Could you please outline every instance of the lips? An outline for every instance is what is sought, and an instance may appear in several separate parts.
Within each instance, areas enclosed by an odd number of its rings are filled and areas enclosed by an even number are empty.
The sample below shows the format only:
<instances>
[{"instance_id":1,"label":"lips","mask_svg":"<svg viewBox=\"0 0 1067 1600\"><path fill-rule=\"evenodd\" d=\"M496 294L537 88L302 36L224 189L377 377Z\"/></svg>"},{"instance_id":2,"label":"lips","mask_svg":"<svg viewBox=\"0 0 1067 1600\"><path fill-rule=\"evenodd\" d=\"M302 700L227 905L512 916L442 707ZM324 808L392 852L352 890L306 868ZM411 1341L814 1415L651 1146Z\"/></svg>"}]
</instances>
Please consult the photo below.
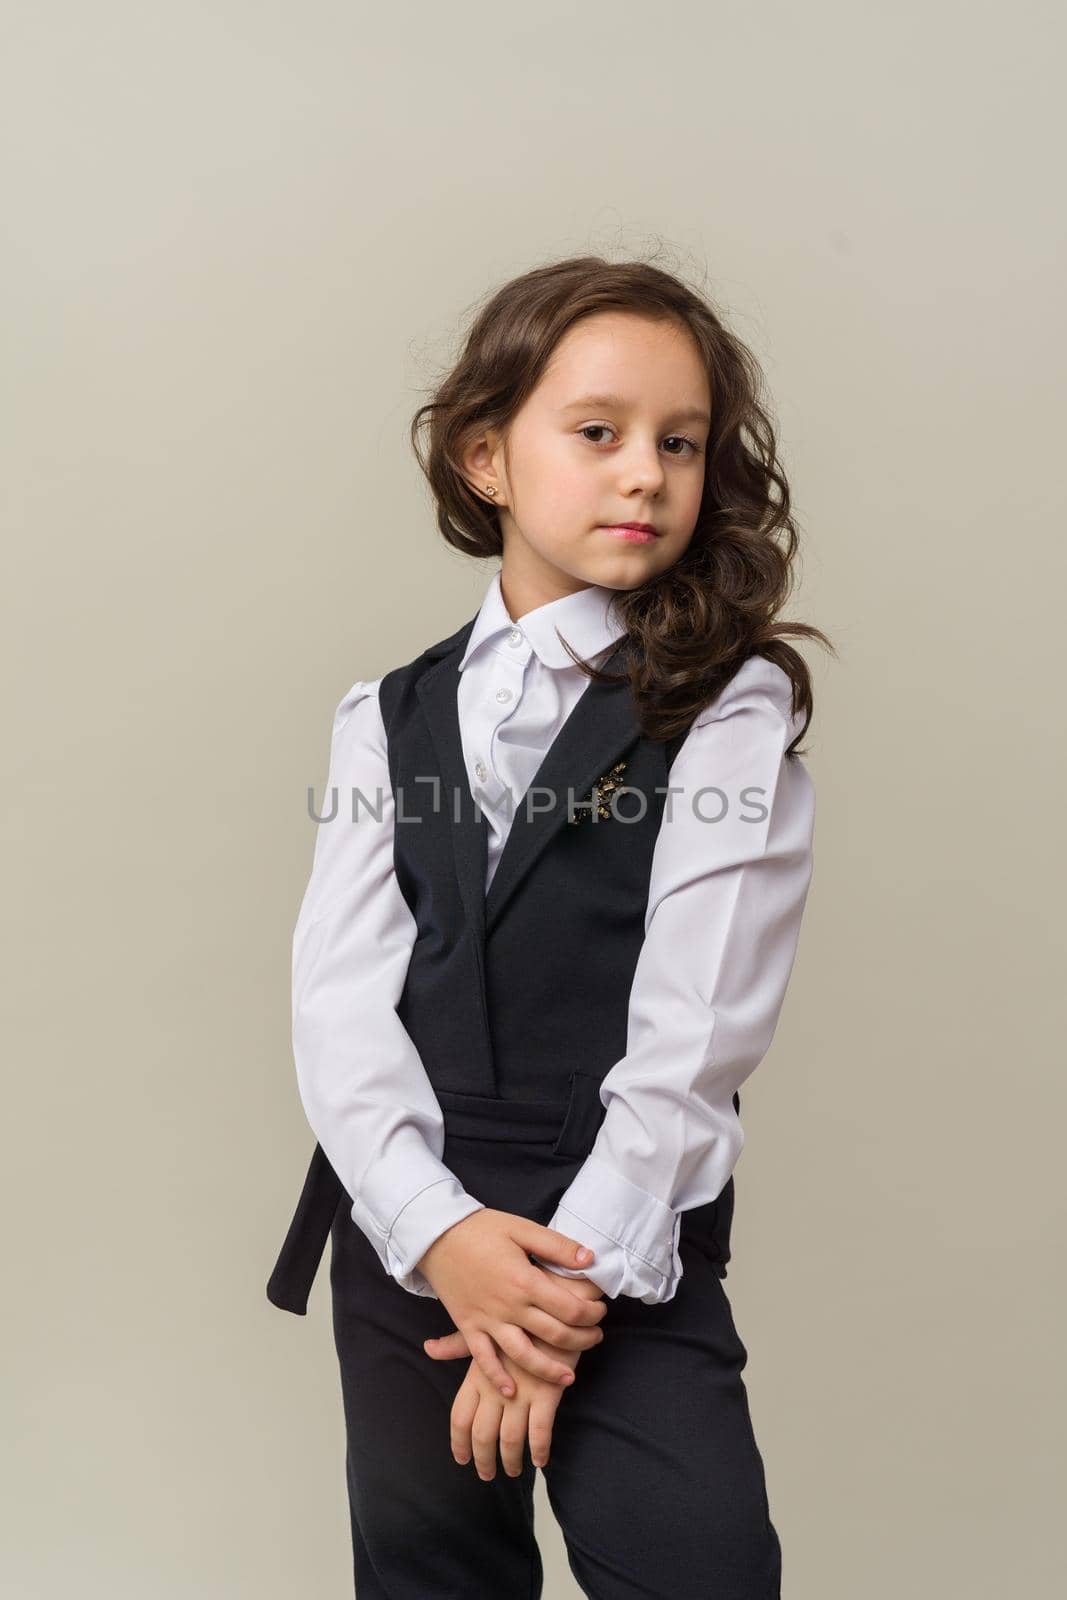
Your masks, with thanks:
<instances>
[{"instance_id":1,"label":"lips","mask_svg":"<svg viewBox=\"0 0 1067 1600\"><path fill-rule=\"evenodd\" d=\"M651 525L642 523L624 523L612 525L602 525L602 531L606 532L611 536L628 542L643 543L650 543L655 541L658 536L657 532Z\"/></svg>"}]
</instances>

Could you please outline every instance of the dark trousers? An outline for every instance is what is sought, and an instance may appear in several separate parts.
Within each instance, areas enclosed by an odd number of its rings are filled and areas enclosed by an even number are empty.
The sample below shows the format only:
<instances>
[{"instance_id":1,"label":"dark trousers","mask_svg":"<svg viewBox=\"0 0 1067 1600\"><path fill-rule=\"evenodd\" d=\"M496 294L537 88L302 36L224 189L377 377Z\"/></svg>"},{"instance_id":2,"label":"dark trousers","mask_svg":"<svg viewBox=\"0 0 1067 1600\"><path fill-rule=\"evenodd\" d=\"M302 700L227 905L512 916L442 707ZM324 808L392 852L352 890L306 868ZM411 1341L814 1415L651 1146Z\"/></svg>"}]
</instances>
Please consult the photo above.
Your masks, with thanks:
<instances>
[{"instance_id":1,"label":"dark trousers","mask_svg":"<svg viewBox=\"0 0 1067 1600\"><path fill-rule=\"evenodd\" d=\"M609 1301L602 1344L581 1354L574 1383L557 1408L545 1478L548 1498L561 1529L576 1582L591 1600L779 1600L781 1547L769 1514L762 1459L754 1437L742 1371L747 1360L723 1283L723 1221L715 1204L684 1213L679 1245L684 1271L674 1298L655 1307L623 1295ZM357 1600L540 1600L543 1570L533 1528L534 1475L527 1448L523 1475L510 1479L497 1458L495 1479L480 1480L474 1462L459 1466L450 1452L449 1413L471 1358L435 1361L422 1350L422 1339L451 1332L454 1325L440 1300L412 1295L386 1275L368 1240L352 1221L347 1196L338 1207L331 1230L331 1295L346 1426L348 1487ZM558 1154L559 1119L500 1120L497 1102L441 1095L446 1117L445 1163L484 1204L547 1223L595 1133L595 1116L568 1155Z\"/></svg>"}]
</instances>

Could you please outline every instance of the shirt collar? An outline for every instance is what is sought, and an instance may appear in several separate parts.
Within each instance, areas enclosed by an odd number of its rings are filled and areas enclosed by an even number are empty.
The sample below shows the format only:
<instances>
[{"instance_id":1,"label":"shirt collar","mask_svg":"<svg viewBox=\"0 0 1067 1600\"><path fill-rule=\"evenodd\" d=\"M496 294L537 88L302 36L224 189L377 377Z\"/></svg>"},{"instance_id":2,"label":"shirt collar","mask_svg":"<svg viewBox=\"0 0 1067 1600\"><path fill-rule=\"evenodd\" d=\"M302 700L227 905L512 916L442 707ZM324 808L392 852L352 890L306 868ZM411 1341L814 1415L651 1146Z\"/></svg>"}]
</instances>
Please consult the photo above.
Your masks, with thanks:
<instances>
[{"instance_id":1,"label":"shirt collar","mask_svg":"<svg viewBox=\"0 0 1067 1600\"><path fill-rule=\"evenodd\" d=\"M589 659L619 640L627 631L612 607L616 591L605 586L592 585L536 607L514 622L508 613L502 597L500 570L492 578L473 626L458 669L462 671L476 651L489 640L518 628L544 665L552 668L573 667L573 663L556 634L557 627L582 659Z\"/></svg>"}]
</instances>

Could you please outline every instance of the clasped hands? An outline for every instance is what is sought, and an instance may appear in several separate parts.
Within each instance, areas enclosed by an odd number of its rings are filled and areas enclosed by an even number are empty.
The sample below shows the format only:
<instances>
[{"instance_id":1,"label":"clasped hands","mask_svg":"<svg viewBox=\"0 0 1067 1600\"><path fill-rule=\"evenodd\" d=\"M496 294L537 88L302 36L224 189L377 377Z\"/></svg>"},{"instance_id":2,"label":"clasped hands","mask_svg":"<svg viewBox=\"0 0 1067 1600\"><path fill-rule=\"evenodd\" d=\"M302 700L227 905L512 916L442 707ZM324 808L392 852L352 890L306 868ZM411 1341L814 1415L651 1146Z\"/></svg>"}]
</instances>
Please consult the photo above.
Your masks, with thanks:
<instances>
[{"instance_id":1,"label":"clasped hands","mask_svg":"<svg viewBox=\"0 0 1067 1600\"><path fill-rule=\"evenodd\" d=\"M417 1265L454 1320L456 1332L423 1342L427 1355L440 1361L469 1355L472 1360L452 1407L450 1431L453 1456L463 1466L473 1455L480 1478L495 1477L498 1440L504 1470L513 1478L521 1473L527 1439L534 1466L546 1465L555 1413L564 1392L573 1381L581 1352L603 1341L599 1324L608 1311L602 1290L588 1279L564 1277L530 1260L530 1251L562 1266L577 1269L591 1264L593 1255L568 1236L511 1213L485 1207L443 1232Z\"/></svg>"}]
</instances>

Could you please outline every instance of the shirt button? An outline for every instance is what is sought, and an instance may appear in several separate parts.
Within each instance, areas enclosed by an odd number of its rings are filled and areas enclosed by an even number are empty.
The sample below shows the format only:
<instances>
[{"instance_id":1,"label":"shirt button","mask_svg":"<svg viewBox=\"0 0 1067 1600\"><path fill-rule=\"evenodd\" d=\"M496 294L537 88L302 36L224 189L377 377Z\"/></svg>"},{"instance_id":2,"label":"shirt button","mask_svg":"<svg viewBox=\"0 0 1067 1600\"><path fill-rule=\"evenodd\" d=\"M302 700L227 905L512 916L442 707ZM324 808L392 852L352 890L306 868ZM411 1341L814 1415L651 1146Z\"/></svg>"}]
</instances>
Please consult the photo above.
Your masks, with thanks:
<instances>
[{"instance_id":1,"label":"shirt button","mask_svg":"<svg viewBox=\"0 0 1067 1600\"><path fill-rule=\"evenodd\" d=\"M505 687L501 687L496 692L496 699L501 702L508 702L512 697L512 691Z\"/></svg>"},{"instance_id":2,"label":"shirt button","mask_svg":"<svg viewBox=\"0 0 1067 1600\"><path fill-rule=\"evenodd\" d=\"M523 642L523 633L517 628L513 628L507 637L507 641L510 646L515 647L519 645Z\"/></svg>"},{"instance_id":3,"label":"shirt button","mask_svg":"<svg viewBox=\"0 0 1067 1600\"><path fill-rule=\"evenodd\" d=\"M487 776L487 770L484 764L479 760L475 765L475 772L476 776L479 781L484 781Z\"/></svg>"}]
</instances>

